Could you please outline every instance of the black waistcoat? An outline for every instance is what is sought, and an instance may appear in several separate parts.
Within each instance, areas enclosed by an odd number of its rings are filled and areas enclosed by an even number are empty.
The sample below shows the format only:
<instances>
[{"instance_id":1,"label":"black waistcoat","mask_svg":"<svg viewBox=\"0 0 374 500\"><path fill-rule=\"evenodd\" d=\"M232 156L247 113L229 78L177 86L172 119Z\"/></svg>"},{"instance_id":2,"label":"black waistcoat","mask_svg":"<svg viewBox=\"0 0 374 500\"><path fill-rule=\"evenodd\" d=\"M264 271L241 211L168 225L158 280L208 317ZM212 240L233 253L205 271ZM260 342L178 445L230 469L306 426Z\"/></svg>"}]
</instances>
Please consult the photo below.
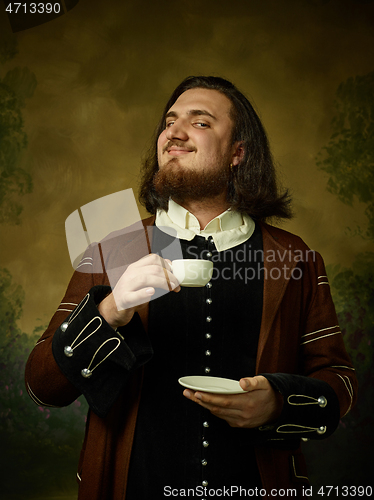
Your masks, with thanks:
<instances>
[{"instance_id":1,"label":"black waistcoat","mask_svg":"<svg viewBox=\"0 0 374 500\"><path fill-rule=\"evenodd\" d=\"M178 378L189 375L206 375L237 379L254 375L256 353L261 322L263 295L263 261L261 232L257 224L255 232L247 242L226 251L218 252L212 240L197 235L191 242L180 240L184 258L200 258L212 260L214 264L213 277L206 287L198 288L183 287L179 293L169 293L151 301L149 313L149 331L154 351L153 359L145 366L145 375L132 453L126 500L162 499L173 489L202 488L212 489L235 486L248 488L261 487L254 456L251 430L232 428L225 422L183 396L183 389L178 382Z\"/></svg>"}]
</instances>

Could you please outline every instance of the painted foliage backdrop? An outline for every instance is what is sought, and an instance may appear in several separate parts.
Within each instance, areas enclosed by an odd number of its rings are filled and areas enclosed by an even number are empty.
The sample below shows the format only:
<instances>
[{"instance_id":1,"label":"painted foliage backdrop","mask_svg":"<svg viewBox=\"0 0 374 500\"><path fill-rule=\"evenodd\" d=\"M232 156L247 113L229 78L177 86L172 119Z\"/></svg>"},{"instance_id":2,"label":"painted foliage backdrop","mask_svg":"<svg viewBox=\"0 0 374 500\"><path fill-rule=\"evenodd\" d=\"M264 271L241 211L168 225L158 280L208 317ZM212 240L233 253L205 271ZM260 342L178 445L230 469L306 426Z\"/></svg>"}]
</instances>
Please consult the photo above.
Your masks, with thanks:
<instances>
[{"instance_id":1,"label":"painted foliage backdrop","mask_svg":"<svg viewBox=\"0 0 374 500\"><path fill-rule=\"evenodd\" d=\"M181 3L164 0L80 0L71 10L51 22L13 33L3 6L0 11L0 441L0 492L2 499L72 499L76 497L75 472L84 426L86 407L84 400L77 400L71 407L59 410L40 409L27 398L23 383L23 368L28 352L60 301L72 271L65 239L64 222L68 215L83 204L130 186L137 192L140 159L148 144L159 115L172 89L188 74L218 74L231 80L252 99L268 131L282 181L293 191L296 218L282 227L296 233L325 257L345 341L357 368L361 386L358 405L340 425L335 435L323 442L308 442L304 448L309 460L311 481L317 486L371 484L372 466L373 339L374 319L374 200L374 1L367 0L191 0Z\"/></svg>"}]
</instances>

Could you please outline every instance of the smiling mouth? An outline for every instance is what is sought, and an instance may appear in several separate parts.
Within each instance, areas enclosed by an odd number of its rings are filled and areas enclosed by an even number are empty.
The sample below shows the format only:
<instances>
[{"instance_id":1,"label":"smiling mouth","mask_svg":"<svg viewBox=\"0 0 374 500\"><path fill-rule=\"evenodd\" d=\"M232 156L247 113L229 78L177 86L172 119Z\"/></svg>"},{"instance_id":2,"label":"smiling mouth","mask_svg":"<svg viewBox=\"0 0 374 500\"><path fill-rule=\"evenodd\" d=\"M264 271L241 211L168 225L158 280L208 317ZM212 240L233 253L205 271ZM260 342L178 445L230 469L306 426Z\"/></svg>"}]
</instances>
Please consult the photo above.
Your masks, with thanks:
<instances>
[{"instance_id":1,"label":"smiling mouth","mask_svg":"<svg viewBox=\"0 0 374 500\"><path fill-rule=\"evenodd\" d=\"M176 147L170 147L166 149L166 150L169 155L175 156L179 156L187 154L193 152L193 150L184 148Z\"/></svg>"},{"instance_id":2,"label":"smiling mouth","mask_svg":"<svg viewBox=\"0 0 374 500\"><path fill-rule=\"evenodd\" d=\"M170 141L164 146L163 151L163 153L167 153L172 156L181 156L195 151L195 148L192 146L187 146L180 141Z\"/></svg>"}]
</instances>

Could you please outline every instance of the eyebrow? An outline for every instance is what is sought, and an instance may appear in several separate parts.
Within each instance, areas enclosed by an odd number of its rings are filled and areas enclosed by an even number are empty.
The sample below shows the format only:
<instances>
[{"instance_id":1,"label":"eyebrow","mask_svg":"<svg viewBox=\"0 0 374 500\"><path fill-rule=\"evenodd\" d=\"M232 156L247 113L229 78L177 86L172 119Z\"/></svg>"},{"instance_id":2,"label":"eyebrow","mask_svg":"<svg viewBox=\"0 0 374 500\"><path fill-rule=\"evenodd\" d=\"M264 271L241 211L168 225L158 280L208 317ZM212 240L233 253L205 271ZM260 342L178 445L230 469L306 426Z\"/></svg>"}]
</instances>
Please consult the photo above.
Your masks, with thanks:
<instances>
[{"instance_id":1,"label":"eyebrow","mask_svg":"<svg viewBox=\"0 0 374 500\"><path fill-rule=\"evenodd\" d=\"M188 115L197 116L207 116L215 120L217 120L217 118L209 112L207 110L193 109L187 112ZM165 116L165 120L166 119L170 117L177 117L178 115L177 113L173 111L169 111Z\"/></svg>"}]
</instances>

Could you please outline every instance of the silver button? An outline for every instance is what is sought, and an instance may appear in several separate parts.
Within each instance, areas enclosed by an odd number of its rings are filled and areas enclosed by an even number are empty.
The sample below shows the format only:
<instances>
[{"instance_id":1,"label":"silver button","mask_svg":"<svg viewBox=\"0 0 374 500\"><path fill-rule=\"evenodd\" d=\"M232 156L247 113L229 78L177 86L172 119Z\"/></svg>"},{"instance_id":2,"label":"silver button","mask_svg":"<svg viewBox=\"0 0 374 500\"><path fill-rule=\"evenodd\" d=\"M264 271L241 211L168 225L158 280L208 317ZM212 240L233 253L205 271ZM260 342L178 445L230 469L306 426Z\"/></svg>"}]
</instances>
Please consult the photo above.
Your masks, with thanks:
<instances>
[{"instance_id":1,"label":"silver button","mask_svg":"<svg viewBox=\"0 0 374 500\"><path fill-rule=\"evenodd\" d=\"M321 435L325 433L327 429L326 426L321 426L317 431L318 434Z\"/></svg>"},{"instance_id":2,"label":"silver button","mask_svg":"<svg viewBox=\"0 0 374 500\"><path fill-rule=\"evenodd\" d=\"M207 255L208 258L212 257L212 253L210 252L208 252Z\"/></svg>"},{"instance_id":3,"label":"silver button","mask_svg":"<svg viewBox=\"0 0 374 500\"><path fill-rule=\"evenodd\" d=\"M202 480L202 484L204 487L208 486L208 481L204 480L203 482Z\"/></svg>"},{"instance_id":4,"label":"silver button","mask_svg":"<svg viewBox=\"0 0 374 500\"><path fill-rule=\"evenodd\" d=\"M210 350L206 350L205 353L206 356L210 356L211 355L211 351Z\"/></svg>"},{"instance_id":5,"label":"silver button","mask_svg":"<svg viewBox=\"0 0 374 500\"><path fill-rule=\"evenodd\" d=\"M208 462L206 461L208 460L205 459L201 460L201 464L204 466L206 466Z\"/></svg>"},{"instance_id":6,"label":"silver button","mask_svg":"<svg viewBox=\"0 0 374 500\"><path fill-rule=\"evenodd\" d=\"M65 346L64 348L64 352L65 356L70 357L74 356L73 355L73 348L70 346Z\"/></svg>"},{"instance_id":7,"label":"silver button","mask_svg":"<svg viewBox=\"0 0 374 500\"><path fill-rule=\"evenodd\" d=\"M209 427L209 423L210 422L206 421L203 423L203 427L208 428Z\"/></svg>"},{"instance_id":8,"label":"silver button","mask_svg":"<svg viewBox=\"0 0 374 500\"><path fill-rule=\"evenodd\" d=\"M212 299L210 298L209 297L206 301L206 302L208 305L212 304Z\"/></svg>"},{"instance_id":9,"label":"silver button","mask_svg":"<svg viewBox=\"0 0 374 500\"><path fill-rule=\"evenodd\" d=\"M92 375L92 371L87 368L85 368L81 370L81 375L85 378L90 378Z\"/></svg>"},{"instance_id":10,"label":"silver button","mask_svg":"<svg viewBox=\"0 0 374 500\"><path fill-rule=\"evenodd\" d=\"M206 318L206 322L210 323L212 321L212 317L208 316Z\"/></svg>"},{"instance_id":11,"label":"silver button","mask_svg":"<svg viewBox=\"0 0 374 500\"><path fill-rule=\"evenodd\" d=\"M211 339L212 335L210 333L206 333L205 336L206 339Z\"/></svg>"},{"instance_id":12,"label":"silver button","mask_svg":"<svg viewBox=\"0 0 374 500\"><path fill-rule=\"evenodd\" d=\"M207 448L209 446L209 442L207 441L203 441L203 443L202 443L204 448Z\"/></svg>"},{"instance_id":13,"label":"silver button","mask_svg":"<svg viewBox=\"0 0 374 500\"><path fill-rule=\"evenodd\" d=\"M68 327L68 322L63 322L60 327L61 331L64 332L65 332Z\"/></svg>"},{"instance_id":14,"label":"silver button","mask_svg":"<svg viewBox=\"0 0 374 500\"><path fill-rule=\"evenodd\" d=\"M209 281L206 285L206 287L210 289L211 287L212 289L212 283L210 282Z\"/></svg>"},{"instance_id":15,"label":"silver button","mask_svg":"<svg viewBox=\"0 0 374 500\"><path fill-rule=\"evenodd\" d=\"M205 367L204 371L206 372L204 373L210 373L211 369L209 367Z\"/></svg>"},{"instance_id":16,"label":"silver button","mask_svg":"<svg viewBox=\"0 0 374 500\"><path fill-rule=\"evenodd\" d=\"M327 403L327 399L323 396L320 396L318 399L318 405L322 408L326 407Z\"/></svg>"}]
</instances>

